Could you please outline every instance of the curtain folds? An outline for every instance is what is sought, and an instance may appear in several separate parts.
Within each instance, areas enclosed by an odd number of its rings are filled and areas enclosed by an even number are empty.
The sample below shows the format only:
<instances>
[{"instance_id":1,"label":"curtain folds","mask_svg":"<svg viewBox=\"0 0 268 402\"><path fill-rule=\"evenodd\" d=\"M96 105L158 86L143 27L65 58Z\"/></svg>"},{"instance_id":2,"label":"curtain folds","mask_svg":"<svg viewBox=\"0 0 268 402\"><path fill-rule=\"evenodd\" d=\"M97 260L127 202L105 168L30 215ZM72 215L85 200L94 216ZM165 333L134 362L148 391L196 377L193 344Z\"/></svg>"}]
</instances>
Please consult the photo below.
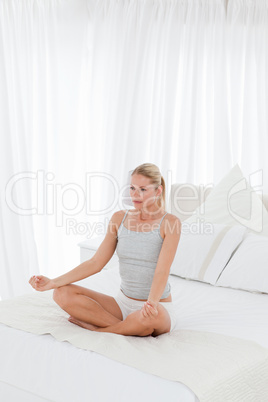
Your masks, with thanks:
<instances>
[{"instance_id":1,"label":"curtain folds","mask_svg":"<svg viewBox=\"0 0 268 402\"><path fill-rule=\"evenodd\" d=\"M257 184L262 191L268 192L268 124L267 120L268 100L268 0L23 0L0 0L0 164L1 191L0 206L0 297L7 298L30 291L28 280L31 275L41 273L53 278L79 264L78 241L105 233L108 220L114 211L123 208L121 191L126 182L128 171L146 161L156 163L160 168L167 182L167 191L173 182L206 183L218 182L236 162L253 183L258 172Z\"/></svg>"}]
</instances>

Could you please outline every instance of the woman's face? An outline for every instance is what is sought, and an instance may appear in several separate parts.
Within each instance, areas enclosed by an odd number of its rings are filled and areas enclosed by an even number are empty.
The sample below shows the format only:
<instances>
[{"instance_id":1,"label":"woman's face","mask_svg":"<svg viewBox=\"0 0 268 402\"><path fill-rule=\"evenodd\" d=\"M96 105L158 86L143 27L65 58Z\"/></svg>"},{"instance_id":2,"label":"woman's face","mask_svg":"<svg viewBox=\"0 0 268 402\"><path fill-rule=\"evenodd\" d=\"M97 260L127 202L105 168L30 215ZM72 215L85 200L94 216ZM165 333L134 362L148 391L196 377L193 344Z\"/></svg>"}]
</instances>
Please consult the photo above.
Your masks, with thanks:
<instances>
[{"instance_id":1,"label":"woman's face","mask_svg":"<svg viewBox=\"0 0 268 402\"><path fill-rule=\"evenodd\" d=\"M135 174L131 176L130 190L130 194L133 204L136 209L146 209L151 206L154 205L158 207L157 201L156 197L160 195L162 191L162 187L160 185L157 189L156 186L152 184L149 178L139 174Z\"/></svg>"}]
</instances>

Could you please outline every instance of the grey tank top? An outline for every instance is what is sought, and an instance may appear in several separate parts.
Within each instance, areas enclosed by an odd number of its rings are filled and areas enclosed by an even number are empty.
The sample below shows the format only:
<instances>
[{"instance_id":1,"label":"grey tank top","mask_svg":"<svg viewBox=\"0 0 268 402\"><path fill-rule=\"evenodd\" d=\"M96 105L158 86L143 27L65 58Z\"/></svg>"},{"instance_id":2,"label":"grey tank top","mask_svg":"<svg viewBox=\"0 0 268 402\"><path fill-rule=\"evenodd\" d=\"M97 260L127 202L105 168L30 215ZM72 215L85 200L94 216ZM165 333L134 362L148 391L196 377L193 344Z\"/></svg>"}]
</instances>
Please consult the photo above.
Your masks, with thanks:
<instances>
[{"instance_id":1,"label":"grey tank top","mask_svg":"<svg viewBox=\"0 0 268 402\"><path fill-rule=\"evenodd\" d=\"M140 232L131 230L125 227L123 224L129 210L127 210L121 223L118 230L117 237L118 242L116 248L119 259L119 271L121 279L121 283L120 288L125 295L132 298L147 300L149 295L160 251L162 246L163 240L160 234L160 226L163 219L167 213L163 216L157 228L151 231L145 232ZM161 299L168 297L170 293L171 289L170 283L168 281L162 295Z\"/></svg>"}]
</instances>

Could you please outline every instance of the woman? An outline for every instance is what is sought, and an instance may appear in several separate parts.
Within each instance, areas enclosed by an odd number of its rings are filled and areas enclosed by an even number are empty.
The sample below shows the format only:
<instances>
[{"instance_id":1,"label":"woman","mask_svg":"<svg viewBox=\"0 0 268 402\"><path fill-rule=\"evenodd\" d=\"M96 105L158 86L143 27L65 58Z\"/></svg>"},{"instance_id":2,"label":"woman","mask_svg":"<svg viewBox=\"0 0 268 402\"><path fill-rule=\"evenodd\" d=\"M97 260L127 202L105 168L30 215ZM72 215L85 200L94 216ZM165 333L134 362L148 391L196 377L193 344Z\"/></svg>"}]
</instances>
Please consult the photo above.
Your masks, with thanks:
<instances>
[{"instance_id":1,"label":"woman","mask_svg":"<svg viewBox=\"0 0 268 402\"><path fill-rule=\"evenodd\" d=\"M105 238L93 257L65 274L54 279L50 279L41 275L31 277L29 281L33 288L39 291L54 289L53 297L55 302L64 310L70 314L69 321L85 328L95 331L137 336L156 336L173 330L176 322L175 314L168 280L170 268L176 252L181 232L181 221L173 215L165 212L165 183L157 166L150 163L146 163L137 167L131 174L130 195L134 205L134 209L115 212L110 220ZM77 285L71 284L100 272L112 257L116 249L119 258L121 283L117 296L113 297Z\"/></svg>"}]
</instances>

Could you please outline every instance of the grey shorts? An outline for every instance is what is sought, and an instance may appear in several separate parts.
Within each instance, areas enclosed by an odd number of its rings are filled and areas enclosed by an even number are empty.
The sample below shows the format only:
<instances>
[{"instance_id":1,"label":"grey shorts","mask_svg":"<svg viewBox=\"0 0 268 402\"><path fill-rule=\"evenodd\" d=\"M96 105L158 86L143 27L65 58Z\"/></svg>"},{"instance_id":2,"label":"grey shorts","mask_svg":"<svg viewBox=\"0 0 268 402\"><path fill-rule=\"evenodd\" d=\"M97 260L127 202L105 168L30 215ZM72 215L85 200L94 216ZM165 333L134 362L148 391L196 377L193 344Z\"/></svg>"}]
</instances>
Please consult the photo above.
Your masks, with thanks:
<instances>
[{"instance_id":1,"label":"grey shorts","mask_svg":"<svg viewBox=\"0 0 268 402\"><path fill-rule=\"evenodd\" d=\"M121 310L123 316L123 320L126 320L125 319L129 314L141 309L144 305L144 301L142 301L134 300L124 295L124 294L121 289L120 289L117 294L114 298ZM158 302L168 311L171 321L171 325L170 332L173 330L176 324L177 319L176 318L175 309L173 303L174 302Z\"/></svg>"}]
</instances>

